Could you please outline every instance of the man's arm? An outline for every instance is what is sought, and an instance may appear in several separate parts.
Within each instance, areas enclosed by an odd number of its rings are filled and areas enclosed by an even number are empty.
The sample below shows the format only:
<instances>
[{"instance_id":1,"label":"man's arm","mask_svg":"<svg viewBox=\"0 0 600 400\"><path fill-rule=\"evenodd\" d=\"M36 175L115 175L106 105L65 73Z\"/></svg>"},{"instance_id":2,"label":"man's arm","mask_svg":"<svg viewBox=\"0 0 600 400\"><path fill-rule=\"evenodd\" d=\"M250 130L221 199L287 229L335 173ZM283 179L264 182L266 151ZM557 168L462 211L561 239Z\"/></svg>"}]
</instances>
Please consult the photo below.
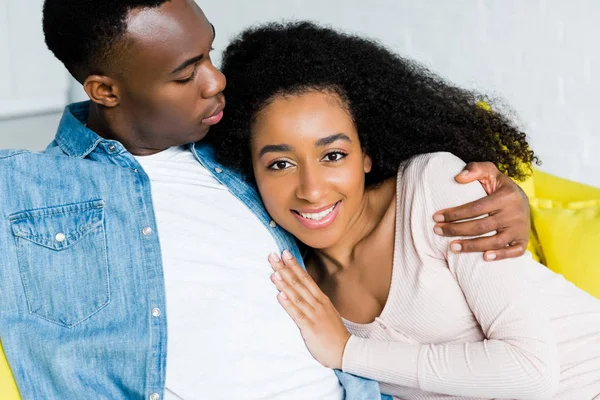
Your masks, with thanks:
<instances>
[{"instance_id":1,"label":"man's arm","mask_svg":"<svg viewBox=\"0 0 600 400\"><path fill-rule=\"evenodd\" d=\"M478 236L489 232L496 231L496 235L466 240L456 240L451 243L451 249L456 252L484 252L484 259L488 261L519 257L525 253L529 239L530 229L530 212L528 199L524 192L508 177L500 172L492 162L475 162L468 164L460 174L455 177L456 181L460 183L467 183L478 180L485 190L488 196L476 201L456 207L438 211L433 217L436 222L435 231L438 235L451 237L456 236ZM482 218L465 222L457 222L482 216L488 215Z\"/></svg>"}]
</instances>

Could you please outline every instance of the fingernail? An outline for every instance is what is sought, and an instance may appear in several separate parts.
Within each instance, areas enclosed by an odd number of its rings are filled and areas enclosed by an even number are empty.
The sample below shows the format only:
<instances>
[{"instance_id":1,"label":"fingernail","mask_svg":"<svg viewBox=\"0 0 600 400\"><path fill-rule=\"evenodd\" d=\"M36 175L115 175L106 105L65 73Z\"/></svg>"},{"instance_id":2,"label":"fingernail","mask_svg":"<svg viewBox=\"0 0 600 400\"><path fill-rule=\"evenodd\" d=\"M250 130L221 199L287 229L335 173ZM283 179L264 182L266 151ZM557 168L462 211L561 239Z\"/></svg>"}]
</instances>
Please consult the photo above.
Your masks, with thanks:
<instances>
[{"instance_id":1,"label":"fingernail","mask_svg":"<svg viewBox=\"0 0 600 400\"><path fill-rule=\"evenodd\" d=\"M276 263L280 261L279 256L275 253L271 253L268 258L269 261L273 263Z\"/></svg>"},{"instance_id":2,"label":"fingernail","mask_svg":"<svg viewBox=\"0 0 600 400\"><path fill-rule=\"evenodd\" d=\"M486 260L491 261L495 260L497 257L498 256L494 253L491 253L486 255Z\"/></svg>"},{"instance_id":3,"label":"fingernail","mask_svg":"<svg viewBox=\"0 0 600 400\"><path fill-rule=\"evenodd\" d=\"M455 252L460 252L462 249L462 245L458 243L452 243L450 246L451 250Z\"/></svg>"},{"instance_id":4,"label":"fingernail","mask_svg":"<svg viewBox=\"0 0 600 400\"><path fill-rule=\"evenodd\" d=\"M439 235L443 235L443 231L441 227L436 226L435 228L434 226L434 232Z\"/></svg>"},{"instance_id":5,"label":"fingernail","mask_svg":"<svg viewBox=\"0 0 600 400\"><path fill-rule=\"evenodd\" d=\"M277 280L282 281L282 278L279 272L276 272L273 274Z\"/></svg>"},{"instance_id":6,"label":"fingernail","mask_svg":"<svg viewBox=\"0 0 600 400\"><path fill-rule=\"evenodd\" d=\"M283 254L283 258L287 260L288 260L292 259L292 255L287 249L285 250L284 250Z\"/></svg>"},{"instance_id":7,"label":"fingernail","mask_svg":"<svg viewBox=\"0 0 600 400\"><path fill-rule=\"evenodd\" d=\"M445 220L445 218L443 214L435 214L433 218L435 220L433 221L440 222L444 222Z\"/></svg>"},{"instance_id":8,"label":"fingernail","mask_svg":"<svg viewBox=\"0 0 600 400\"><path fill-rule=\"evenodd\" d=\"M469 174L470 171L468 170L464 170L460 172L460 174L461 176L465 176Z\"/></svg>"},{"instance_id":9,"label":"fingernail","mask_svg":"<svg viewBox=\"0 0 600 400\"><path fill-rule=\"evenodd\" d=\"M282 298L286 300L288 299L288 298L284 292L280 292L281 299Z\"/></svg>"}]
</instances>

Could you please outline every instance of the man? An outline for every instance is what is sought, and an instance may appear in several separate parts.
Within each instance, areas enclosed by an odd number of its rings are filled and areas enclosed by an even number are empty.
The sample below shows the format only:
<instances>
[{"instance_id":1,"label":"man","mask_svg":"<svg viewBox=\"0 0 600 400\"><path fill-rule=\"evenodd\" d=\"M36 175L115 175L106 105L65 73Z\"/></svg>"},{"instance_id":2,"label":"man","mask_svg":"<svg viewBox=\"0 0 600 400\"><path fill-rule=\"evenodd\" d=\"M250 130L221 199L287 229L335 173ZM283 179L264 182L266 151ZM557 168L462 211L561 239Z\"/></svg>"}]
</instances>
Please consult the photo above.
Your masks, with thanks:
<instances>
[{"instance_id":1,"label":"man","mask_svg":"<svg viewBox=\"0 0 600 400\"><path fill-rule=\"evenodd\" d=\"M54 141L42 155L19 151L0 151L0 189L5 195L0 206L0 280L3 286L0 308L0 338L22 396L26 399L216 399L223 398L342 399L344 392L333 372L320 366L308 353L293 322L278 305L271 283L267 254L287 248L300 257L292 239L268 218L255 191L239 176L214 162L214 151L201 140L223 116L225 77L211 64L210 49L216 31L193 0L150 0L116 1L46 0L44 7L44 30L48 46L82 85L92 101L67 106ZM496 258L523 254L529 228L526 202L517 188L488 164L470 166L473 172L462 181L481 179L497 193L477 203L447 211L441 228L461 236L495 230L501 234L478 242L462 241L463 250L495 249ZM368 398L378 391L376 384L339 374L348 398ZM448 222L487 213L495 215L476 222L455 225Z\"/></svg>"}]
</instances>

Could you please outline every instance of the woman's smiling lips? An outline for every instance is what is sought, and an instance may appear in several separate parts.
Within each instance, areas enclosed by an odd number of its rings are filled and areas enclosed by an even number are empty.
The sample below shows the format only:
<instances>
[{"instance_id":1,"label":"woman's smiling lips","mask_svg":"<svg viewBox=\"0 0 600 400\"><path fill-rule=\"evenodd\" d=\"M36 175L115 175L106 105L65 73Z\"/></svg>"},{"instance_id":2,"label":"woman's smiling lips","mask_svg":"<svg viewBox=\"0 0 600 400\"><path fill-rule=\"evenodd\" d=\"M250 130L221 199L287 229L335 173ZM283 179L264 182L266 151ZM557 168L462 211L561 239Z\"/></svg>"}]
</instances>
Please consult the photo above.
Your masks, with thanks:
<instances>
[{"instance_id":1,"label":"woman's smiling lips","mask_svg":"<svg viewBox=\"0 0 600 400\"><path fill-rule=\"evenodd\" d=\"M291 210L292 214L307 228L312 229L322 229L332 224L339 213L339 206L341 202L340 200L335 204L317 209L311 209Z\"/></svg>"}]
</instances>

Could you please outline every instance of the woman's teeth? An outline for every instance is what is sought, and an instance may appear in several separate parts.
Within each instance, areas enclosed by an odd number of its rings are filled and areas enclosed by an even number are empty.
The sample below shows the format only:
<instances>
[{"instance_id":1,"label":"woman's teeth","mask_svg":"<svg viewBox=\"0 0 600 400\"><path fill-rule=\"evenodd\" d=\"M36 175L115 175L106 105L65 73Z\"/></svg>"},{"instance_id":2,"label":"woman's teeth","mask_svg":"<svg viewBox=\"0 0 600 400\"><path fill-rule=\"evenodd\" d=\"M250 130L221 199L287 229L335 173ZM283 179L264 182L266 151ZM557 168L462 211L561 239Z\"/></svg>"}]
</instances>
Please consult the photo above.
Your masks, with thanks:
<instances>
[{"instance_id":1,"label":"woman's teeth","mask_svg":"<svg viewBox=\"0 0 600 400\"><path fill-rule=\"evenodd\" d=\"M330 207L330 208L318 213L298 213L304 218L313 220L318 221L324 218L332 212L335 207L337 203Z\"/></svg>"}]
</instances>

